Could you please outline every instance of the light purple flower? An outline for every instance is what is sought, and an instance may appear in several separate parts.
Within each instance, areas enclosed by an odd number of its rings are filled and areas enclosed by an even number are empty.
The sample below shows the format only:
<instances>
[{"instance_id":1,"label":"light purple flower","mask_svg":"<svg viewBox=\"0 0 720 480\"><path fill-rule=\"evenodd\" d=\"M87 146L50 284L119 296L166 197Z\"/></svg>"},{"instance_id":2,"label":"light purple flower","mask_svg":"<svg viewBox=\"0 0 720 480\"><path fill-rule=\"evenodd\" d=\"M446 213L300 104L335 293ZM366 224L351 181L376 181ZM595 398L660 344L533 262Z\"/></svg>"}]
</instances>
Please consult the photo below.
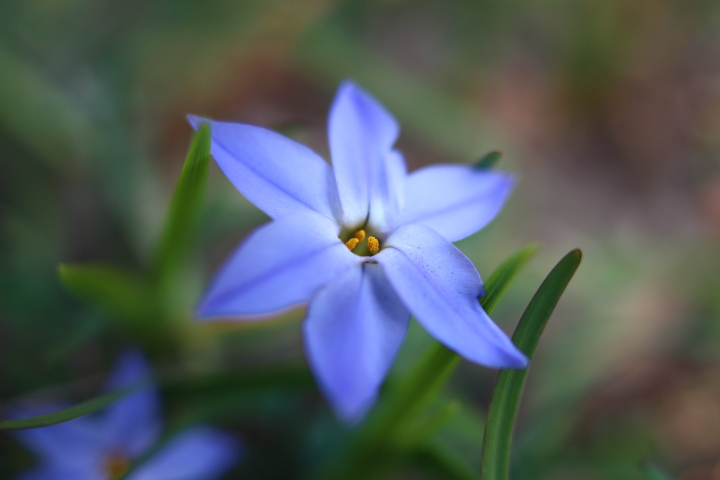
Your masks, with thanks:
<instances>
[{"instance_id":1,"label":"light purple flower","mask_svg":"<svg viewBox=\"0 0 720 480\"><path fill-rule=\"evenodd\" d=\"M438 340L468 360L491 367L524 367L527 360L482 309L477 298L484 295L483 284L471 261L451 244L481 229L498 214L512 188L514 180L508 174L474 169L467 165L433 165L407 175L404 158L393 146L399 134L399 125L380 103L352 82L342 83L329 115L329 138L332 166L308 148L273 131L251 125L211 121L191 115L188 119L196 129L205 121L212 127L212 154L222 170L238 190L273 219L253 232L226 261L199 305L198 316L259 318L309 301L304 333L309 363L321 387L341 417L350 422L358 420L372 404L398 350L412 314Z\"/></svg>"},{"instance_id":2,"label":"light purple flower","mask_svg":"<svg viewBox=\"0 0 720 480\"><path fill-rule=\"evenodd\" d=\"M149 384L140 390L121 399L102 411L52 426L17 431L17 435L39 458L38 466L17 480L114 480L124 473L133 461L147 452L158 439L161 429L158 394L154 385ZM232 436L207 427L192 427L171 439L129 476L129 480L209 480L218 478L238 459L239 443ZM147 378L150 369L139 352L129 351L122 355L108 383L110 389L122 388ZM31 415L58 410L60 406L47 406L40 411L25 409L24 414Z\"/></svg>"}]
</instances>

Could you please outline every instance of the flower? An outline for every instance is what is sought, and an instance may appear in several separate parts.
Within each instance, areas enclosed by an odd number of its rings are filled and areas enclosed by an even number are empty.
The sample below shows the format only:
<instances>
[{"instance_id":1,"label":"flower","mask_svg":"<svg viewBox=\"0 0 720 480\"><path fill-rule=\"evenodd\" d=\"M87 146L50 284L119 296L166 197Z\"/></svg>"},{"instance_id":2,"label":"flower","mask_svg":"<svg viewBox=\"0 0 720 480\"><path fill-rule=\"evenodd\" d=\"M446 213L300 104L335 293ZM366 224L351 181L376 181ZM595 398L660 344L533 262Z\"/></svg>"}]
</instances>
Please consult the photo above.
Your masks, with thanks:
<instances>
[{"instance_id":1,"label":"flower","mask_svg":"<svg viewBox=\"0 0 720 480\"><path fill-rule=\"evenodd\" d=\"M124 475L134 460L148 452L158 439L161 430L159 398L155 385L143 384L141 389L122 398L104 410L59 424L16 432L19 438L41 458L38 467L22 476L20 480L114 480ZM233 464L239 452L239 444L233 437L207 427L193 427L172 438L128 476L128 480L205 480L217 478ZM148 377L149 368L141 354L135 351L126 351L120 358L108 383L108 389L117 389L137 384ZM60 409L55 406L40 412L27 409L22 413L31 415Z\"/></svg>"},{"instance_id":2,"label":"flower","mask_svg":"<svg viewBox=\"0 0 720 480\"><path fill-rule=\"evenodd\" d=\"M374 401L403 339L412 313L430 334L468 360L491 367L525 367L527 359L485 313L477 299L484 294L482 282L471 261L452 244L484 227L499 212L514 183L508 174L479 170L467 165L435 165L407 174L402 154L393 148L400 126L378 101L351 81L341 84L329 114L329 138L332 166L308 148L273 131L251 125L207 120L193 115L188 119L196 130L204 121L210 124L212 135L211 153L227 177L242 194L273 219L254 231L227 260L198 305L199 318L229 317L256 319L309 301L304 333L308 361L323 391L342 418L350 422L358 421Z\"/></svg>"}]
</instances>

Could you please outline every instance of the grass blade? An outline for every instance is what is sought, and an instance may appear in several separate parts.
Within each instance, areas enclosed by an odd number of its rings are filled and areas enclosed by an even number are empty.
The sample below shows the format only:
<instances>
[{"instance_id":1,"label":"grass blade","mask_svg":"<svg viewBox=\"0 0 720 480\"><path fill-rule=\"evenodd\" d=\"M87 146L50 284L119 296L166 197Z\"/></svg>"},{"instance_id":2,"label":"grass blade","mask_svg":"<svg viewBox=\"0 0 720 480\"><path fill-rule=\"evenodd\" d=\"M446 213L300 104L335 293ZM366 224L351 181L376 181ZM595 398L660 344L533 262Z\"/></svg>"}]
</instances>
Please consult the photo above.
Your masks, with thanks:
<instances>
[{"instance_id":1,"label":"grass blade","mask_svg":"<svg viewBox=\"0 0 720 480\"><path fill-rule=\"evenodd\" d=\"M103 394L66 409L51 413L22 419L0 421L0 430L16 430L42 427L56 424L71 420L96 411L106 407L126 395L131 389L125 388L123 389Z\"/></svg>"},{"instance_id":2,"label":"grass blade","mask_svg":"<svg viewBox=\"0 0 720 480\"><path fill-rule=\"evenodd\" d=\"M536 253L538 249L537 245L531 244L518 250L504 260L490 275L485 282L486 295L479 301L487 313L491 313L519 273Z\"/></svg>"},{"instance_id":3,"label":"grass blade","mask_svg":"<svg viewBox=\"0 0 720 480\"><path fill-rule=\"evenodd\" d=\"M512 432L519 402L528 368L521 370L501 370L498 376L488 414L482 453L481 480L508 480ZM579 266L582 257L581 250L573 250L560 261L547 276L534 296L522 316L513 336L513 341L519 349L531 359L547 322L565 289Z\"/></svg>"},{"instance_id":4,"label":"grass blade","mask_svg":"<svg viewBox=\"0 0 720 480\"><path fill-rule=\"evenodd\" d=\"M148 286L142 278L118 267L96 264L61 264L57 270L62 283L67 289L88 302L94 304L115 315L132 318L146 316L145 309L148 302L152 298L148 292Z\"/></svg>"},{"instance_id":5,"label":"grass blade","mask_svg":"<svg viewBox=\"0 0 720 480\"><path fill-rule=\"evenodd\" d=\"M159 314L153 292L147 281L143 278L120 268L106 265L89 264L85 265L61 264L58 271L61 282L69 290L82 299L98 307L106 313L123 328L130 332L138 339L149 340L154 338L153 321Z\"/></svg>"},{"instance_id":6,"label":"grass blade","mask_svg":"<svg viewBox=\"0 0 720 480\"><path fill-rule=\"evenodd\" d=\"M191 245L194 230L199 215L206 186L209 167L210 149L211 140L210 129L207 124L202 124L193 137L189 149L181 174L174 191L164 229L159 242L154 268L155 274L159 276L171 275L184 260Z\"/></svg>"},{"instance_id":7,"label":"grass blade","mask_svg":"<svg viewBox=\"0 0 720 480\"><path fill-rule=\"evenodd\" d=\"M473 467L466 462L464 458L454 451L442 444L435 442L420 449L415 455L414 461L430 472L434 474L435 478L446 480L475 480L477 477Z\"/></svg>"},{"instance_id":8,"label":"grass blade","mask_svg":"<svg viewBox=\"0 0 720 480\"><path fill-rule=\"evenodd\" d=\"M498 151L491 151L479 159L472 167L478 170L490 170L495 166L502 156L502 152Z\"/></svg>"}]
</instances>

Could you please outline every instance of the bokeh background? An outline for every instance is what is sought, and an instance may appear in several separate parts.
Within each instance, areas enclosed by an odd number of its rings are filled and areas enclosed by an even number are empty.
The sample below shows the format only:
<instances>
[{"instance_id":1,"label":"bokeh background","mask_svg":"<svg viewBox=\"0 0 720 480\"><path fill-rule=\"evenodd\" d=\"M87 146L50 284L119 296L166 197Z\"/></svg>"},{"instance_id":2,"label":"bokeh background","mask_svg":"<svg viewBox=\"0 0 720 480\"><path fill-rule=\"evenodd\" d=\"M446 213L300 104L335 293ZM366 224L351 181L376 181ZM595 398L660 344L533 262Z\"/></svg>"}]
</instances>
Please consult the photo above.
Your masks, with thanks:
<instances>
[{"instance_id":1,"label":"bokeh background","mask_svg":"<svg viewBox=\"0 0 720 480\"><path fill-rule=\"evenodd\" d=\"M546 272L570 248L582 247L585 259L543 336L528 382L517 427L513 479L642 479L646 459L682 480L720 480L720 3L708 0L449 0L279 0L271 1L105 0L2 0L0 4L0 394L3 407L28 396L80 400L93 395L123 345L141 343L166 378L163 389L168 423L190 416L236 432L247 444L246 458L226 478L273 479L303 478L342 431L306 372L300 334L301 310L264 323L195 325L190 309L215 268L246 233L266 220L213 166L194 250L166 287L161 307L137 303L113 308L64 288L58 276L58 264L105 264L122 278L143 278L152 262L167 206L191 136L187 112L268 126L304 142L327 157L326 114L339 81L352 77L395 113L404 130L399 143L411 170L435 162L473 162L491 149L505 152L498 168L514 172L521 180L505 211L487 229L457 244L485 276L516 248L535 241L542 249L493 315L510 332ZM463 363L443 395L461 406L434 439L477 469L483 420L496 372ZM34 458L9 435L0 436L0 478L10 478L31 466ZM430 341L415 324L392 375L401 375ZM411 457L383 471L384 478L440 478Z\"/></svg>"}]
</instances>

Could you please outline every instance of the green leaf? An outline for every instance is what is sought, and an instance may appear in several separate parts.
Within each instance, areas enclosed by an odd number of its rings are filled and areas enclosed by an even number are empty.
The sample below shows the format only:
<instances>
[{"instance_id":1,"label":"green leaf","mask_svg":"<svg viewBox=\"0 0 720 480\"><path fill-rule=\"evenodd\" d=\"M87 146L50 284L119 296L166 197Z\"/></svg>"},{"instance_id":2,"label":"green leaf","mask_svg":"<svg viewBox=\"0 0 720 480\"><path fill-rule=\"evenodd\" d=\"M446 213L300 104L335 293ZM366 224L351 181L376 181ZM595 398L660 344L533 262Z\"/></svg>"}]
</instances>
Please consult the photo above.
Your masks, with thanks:
<instances>
[{"instance_id":1,"label":"green leaf","mask_svg":"<svg viewBox=\"0 0 720 480\"><path fill-rule=\"evenodd\" d=\"M154 267L154 273L160 277L171 275L185 262L192 243L193 236L201 208L207 181L209 165L211 138L209 124L203 123L194 135L180 176L175 188L163 231L159 241Z\"/></svg>"},{"instance_id":2,"label":"green leaf","mask_svg":"<svg viewBox=\"0 0 720 480\"><path fill-rule=\"evenodd\" d=\"M65 287L83 299L99 306L114 315L125 318L143 318L148 315L147 311L148 305L152 303L153 298L146 282L140 277L120 268L111 266L91 264L87 265L76 265L60 264L59 269L59 276Z\"/></svg>"},{"instance_id":3,"label":"green leaf","mask_svg":"<svg viewBox=\"0 0 720 480\"><path fill-rule=\"evenodd\" d=\"M481 480L508 480L512 431L519 402L528 368L520 370L501 370L498 376L488 414L482 451ZM582 257L580 250L573 250L560 261L547 276L525 310L512 338L517 347L531 359L547 322L564 291L579 265Z\"/></svg>"},{"instance_id":4,"label":"green leaf","mask_svg":"<svg viewBox=\"0 0 720 480\"><path fill-rule=\"evenodd\" d=\"M161 350L168 347L170 337L165 330L158 328L158 322L162 321L162 312L158 303L156 291L146 279L120 268L103 265L70 265L60 264L59 275L63 285L82 299L104 311L119 327L133 336L135 340L144 344L147 350Z\"/></svg>"},{"instance_id":5,"label":"green leaf","mask_svg":"<svg viewBox=\"0 0 720 480\"><path fill-rule=\"evenodd\" d=\"M404 426L399 433L397 443L400 448L412 449L434 437L438 430L444 426L461 411L461 406L459 402L455 400L446 401L438 407L433 409L426 415L418 415L416 419Z\"/></svg>"},{"instance_id":6,"label":"green leaf","mask_svg":"<svg viewBox=\"0 0 720 480\"><path fill-rule=\"evenodd\" d=\"M91 399L69 408L48 414L14 420L0 421L0 430L15 430L42 427L56 424L71 420L96 411L106 407L126 395L132 389L127 388L104 394Z\"/></svg>"},{"instance_id":7,"label":"green leaf","mask_svg":"<svg viewBox=\"0 0 720 480\"><path fill-rule=\"evenodd\" d=\"M49 76L29 60L31 56L23 55L22 49L11 48L14 43L0 44L0 106L0 122L4 131L8 132L33 154L55 168L67 167L68 163L76 165L87 159L96 132L90 116L81 108L82 102L75 101L69 93L49 80Z\"/></svg>"},{"instance_id":8,"label":"green leaf","mask_svg":"<svg viewBox=\"0 0 720 480\"><path fill-rule=\"evenodd\" d=\"M479 159L473 166L475 169L482 170L489 170L493 168L497 163L500 159L502 155L502 151L491 151Z\"/></svg>"},{"instance_id":9,"label":"green leaf","mask_svg":"<svg viewBox=\"0 0 720 480\"><path fill-rule=\"evenodd\" d=\"M536 253L538 249L537 245L531 244L518 250L504 260L490 275L485 282L486 295L479 301L488 314L492 312L516 277L519 273Z\"/></svg>"},{"instance_id":10,"label":"green leaf","mask_svg":"<svg viewBox=\"0 0 720 480\"><path fill-rule=\"evenodd\" d=\"M445 480L476 480L477 476L475 469L453 450L438 442L433 442L417 451L413 460L426 470L434 474L437 478Z\"/></svg>"},{"instance_id":11,"label":"green leaf","mask_svg":"<svg viewBox=\"0 0 720 480\"><path fill-rule=\"evenodd\" d=\"M460 361L460 357L439 342L435 342L409 373L398 382L378 404L354 437L347 451L340 455L337 463L327 468L319 478L363 478L361 473L380 462L374 460L388 455L389 450L387 446L395 441L398 433L409 419L413 418L418 412L430 402L445 383ZM513 280L538 249L533 245L529 245L515 252L500 264L485 282L486 294L480 301L486 312L491 313Z\"/></svg>"},{"instance_id":12,"label":"green leaf","mask_svg":"<svg viewBox=\"0 0 720 480\"><path fill-rule=\"evenodd\" d=\"M297 391L314 390L316 387L312 376L308 370L302 366L288 365L289 366L247 371L239 371L221 372L192 376L183 371L174 377L168 377L163 379L162 383L166 397L175 399L195 411L214 414L218 413L226 407L232 410L237 410L237 404L240 399L264 391Z\"/></svg>"}]
</instances>

